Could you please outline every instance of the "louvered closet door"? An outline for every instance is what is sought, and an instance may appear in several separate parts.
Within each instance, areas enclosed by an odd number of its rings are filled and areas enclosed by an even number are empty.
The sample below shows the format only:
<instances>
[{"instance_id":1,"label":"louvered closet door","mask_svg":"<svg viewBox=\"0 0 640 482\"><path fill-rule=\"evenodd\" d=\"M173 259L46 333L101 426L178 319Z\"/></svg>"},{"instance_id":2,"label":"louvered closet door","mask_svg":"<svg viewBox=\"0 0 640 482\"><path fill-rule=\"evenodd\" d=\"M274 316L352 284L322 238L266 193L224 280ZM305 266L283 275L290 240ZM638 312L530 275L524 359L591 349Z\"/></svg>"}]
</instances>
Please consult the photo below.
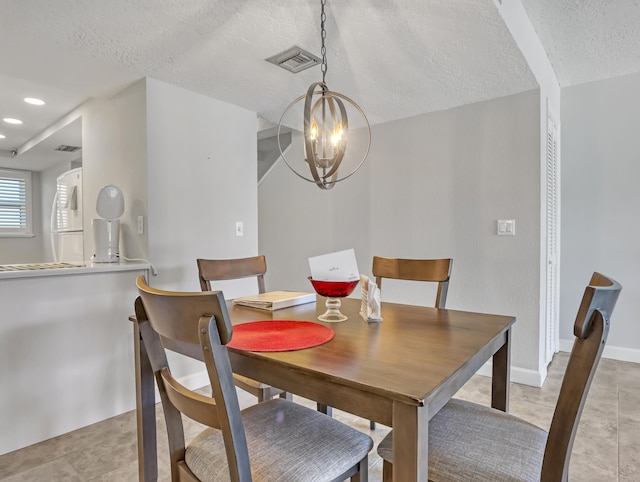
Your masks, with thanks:
<instances>
[{"instance_id":1,"label":"louvered closet door","mask_svg":"<svg viewBox=\"0 0 640 482\"><path fill-rule=\"evenodd\" d=\"M554 354L558 349L559 337L559 259L560 235L559 231L560 221L560 182L558 124L550 115L547 120L546 176L547 180L547 204L546 208L547 256L546 311L545 355L547 364L551 361Z\"/></svg>"}]
</instances>

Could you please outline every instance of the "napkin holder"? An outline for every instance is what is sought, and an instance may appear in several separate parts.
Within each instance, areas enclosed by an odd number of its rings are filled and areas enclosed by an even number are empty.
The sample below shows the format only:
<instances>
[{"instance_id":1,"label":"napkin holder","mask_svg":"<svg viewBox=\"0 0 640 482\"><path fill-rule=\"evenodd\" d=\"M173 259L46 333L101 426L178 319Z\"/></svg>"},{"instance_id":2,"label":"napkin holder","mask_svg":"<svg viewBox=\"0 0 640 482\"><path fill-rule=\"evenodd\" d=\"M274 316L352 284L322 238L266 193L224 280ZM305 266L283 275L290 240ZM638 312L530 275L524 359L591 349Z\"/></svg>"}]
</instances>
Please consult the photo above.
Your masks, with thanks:
<instances>
[{"instance_id":1,"label":"napkin holder","mask_svg":"<svg viewBox=\"0 0 640 482\"><path fill-rule=\"evenodd\" d=\"M381 314L380 291L375 282L364 275L360 275L360 281L362 292L362 296L360 314L367 322L381 322L382 320Z\"/></svg>"}]
</instances>

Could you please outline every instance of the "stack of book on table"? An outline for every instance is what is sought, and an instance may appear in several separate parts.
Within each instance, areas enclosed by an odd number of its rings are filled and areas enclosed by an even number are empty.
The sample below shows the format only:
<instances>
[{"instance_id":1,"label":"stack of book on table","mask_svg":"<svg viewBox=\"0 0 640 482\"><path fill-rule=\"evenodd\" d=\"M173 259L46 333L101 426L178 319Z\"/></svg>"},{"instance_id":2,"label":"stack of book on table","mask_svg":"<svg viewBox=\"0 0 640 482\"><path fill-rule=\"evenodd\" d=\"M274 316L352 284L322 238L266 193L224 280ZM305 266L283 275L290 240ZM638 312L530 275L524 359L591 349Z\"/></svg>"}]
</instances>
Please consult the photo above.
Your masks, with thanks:
<instances>
[{"instance_id":1,"label":"stack of book on table","mask_svg":"<svg viewBox=\"0 0 640 482\"><path fill-rule=\"evenodd\" d=\"M285 291L273 291L256 295L236 298L233 300L233 304L271 311L316 301L316 293Z\"/></svg>"}]
</instances>

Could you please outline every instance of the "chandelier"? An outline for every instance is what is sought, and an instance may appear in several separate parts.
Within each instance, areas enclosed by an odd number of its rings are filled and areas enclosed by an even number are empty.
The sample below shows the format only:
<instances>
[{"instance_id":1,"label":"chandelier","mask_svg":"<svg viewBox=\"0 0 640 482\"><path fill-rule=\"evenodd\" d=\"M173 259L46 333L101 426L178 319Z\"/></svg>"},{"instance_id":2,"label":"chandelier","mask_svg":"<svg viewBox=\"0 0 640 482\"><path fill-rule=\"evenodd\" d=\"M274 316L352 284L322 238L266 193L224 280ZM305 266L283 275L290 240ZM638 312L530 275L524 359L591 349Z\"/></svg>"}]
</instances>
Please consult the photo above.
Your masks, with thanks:
<instances>
[{"instance_id":1,"label":"chandelier","mask_svg":"<svg viewBox=\"0 0 640 482\"><path fill-rule=\"evenodd\" d=\"M317 185L321 189L332 189L336 183L349 177L361 167L368 154L371 141L370 127L366 116L361 108L352 100L344 95L330 90L326 84L327 62L325 41L326 37L325 23L326 19L325 8L326 0L321 0L321 61L322 81L312 83L305 94L297 98L285 109L278 126L278 144L281 155L290 169L298 176ZM286 115L292 111L304 98L303 118L304 158L296 161L287 159L280 143L280 132ZM348 111L357 113L362 117L362 124L366 129L367 140L361 156L346 153L349 130Z\"/></svg>"}]
</instances>

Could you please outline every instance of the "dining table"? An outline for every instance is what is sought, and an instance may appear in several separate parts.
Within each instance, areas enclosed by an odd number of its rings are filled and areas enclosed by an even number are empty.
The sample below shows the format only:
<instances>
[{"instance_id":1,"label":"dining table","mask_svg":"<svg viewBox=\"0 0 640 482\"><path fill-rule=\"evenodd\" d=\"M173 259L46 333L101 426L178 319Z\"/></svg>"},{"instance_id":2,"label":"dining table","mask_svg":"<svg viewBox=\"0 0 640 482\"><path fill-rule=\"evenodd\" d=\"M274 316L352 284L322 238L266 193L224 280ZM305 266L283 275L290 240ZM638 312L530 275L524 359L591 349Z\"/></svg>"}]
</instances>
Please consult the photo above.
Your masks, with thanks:
<instances>
[{"instance_id":1,"label":"dining table","mask_svg":"<svg viewBox=\"0 0 640 482\"><path fill-rule=\"evenodd\" d=\"M382 322L368 322L360 314L361 300L353 298L343 298L340 311L349 318L344 322L324 323L316 320L325 310L325 298L318 296L316 302L273 311L267 311L226 303L232 325L263 320L313 321L329 327L335 332L332 340L312 348L290 351L268 352L245 351L228 348L233 372L272 385L291 393L390 427L394 431L393 444L394 456L393 481L428 481L428 422L487 361L492 360L491 406L508 412L510 368L510 336L515 317L502 315L381 302ZM154 377L137 325L133 318L136 379L136 408L140 481L157 481L157 457ZM199 345L164 345L169 349L197 359L203 359Z\"/></svg>"}]
</instances>

